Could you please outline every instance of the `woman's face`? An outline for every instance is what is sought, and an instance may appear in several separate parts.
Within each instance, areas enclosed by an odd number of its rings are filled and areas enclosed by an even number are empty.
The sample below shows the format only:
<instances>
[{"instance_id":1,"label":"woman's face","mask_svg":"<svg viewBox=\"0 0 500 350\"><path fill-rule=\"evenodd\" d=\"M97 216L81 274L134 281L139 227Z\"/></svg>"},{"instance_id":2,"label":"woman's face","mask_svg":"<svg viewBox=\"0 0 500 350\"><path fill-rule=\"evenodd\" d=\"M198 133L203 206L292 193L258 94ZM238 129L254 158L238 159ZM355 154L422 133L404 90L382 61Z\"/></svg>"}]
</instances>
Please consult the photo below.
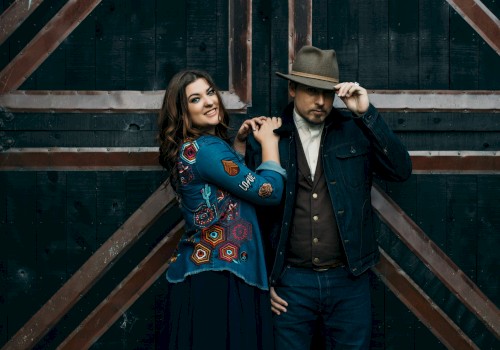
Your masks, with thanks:
<instances>
[{"instance_id":1,"label":"woman's face","mask_svg":"<svg viewBox=\"0 0 500 350\"><path fill-rule=\"evenodd\" d=\"M202 78L200 78L186 86L186 93L188 108L188 112L192 122L193 126L208 133L213 134L215 133L215 128L220 122L219 100L214 88L208 84L206 80Z\"/></svg>"}]
</instances>

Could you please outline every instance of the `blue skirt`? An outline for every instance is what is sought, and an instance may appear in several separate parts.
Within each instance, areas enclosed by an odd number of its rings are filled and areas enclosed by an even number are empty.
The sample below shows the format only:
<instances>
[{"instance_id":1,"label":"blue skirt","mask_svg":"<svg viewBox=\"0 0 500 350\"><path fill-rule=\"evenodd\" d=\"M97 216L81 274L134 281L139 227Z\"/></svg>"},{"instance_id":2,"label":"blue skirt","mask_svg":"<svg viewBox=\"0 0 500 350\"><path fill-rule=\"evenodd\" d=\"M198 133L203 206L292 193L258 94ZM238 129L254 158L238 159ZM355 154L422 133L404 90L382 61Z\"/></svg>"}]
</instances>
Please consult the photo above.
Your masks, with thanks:
<instances>
[{"instance_id":1,"label":"blue skirt","mask_svg":"<svg viewBox=\"0 0 500 350\"><path fill-rule=\"evenodd\" d=\"M159 349L180 350L233 349L254 350L259 349L270 350L274 348L273 331L269 292L249 285L228 271L206 271L187 277L182 283L169 283L168 287L164 313L164 326L157 343Z\"/></svg>"}]
</instances>

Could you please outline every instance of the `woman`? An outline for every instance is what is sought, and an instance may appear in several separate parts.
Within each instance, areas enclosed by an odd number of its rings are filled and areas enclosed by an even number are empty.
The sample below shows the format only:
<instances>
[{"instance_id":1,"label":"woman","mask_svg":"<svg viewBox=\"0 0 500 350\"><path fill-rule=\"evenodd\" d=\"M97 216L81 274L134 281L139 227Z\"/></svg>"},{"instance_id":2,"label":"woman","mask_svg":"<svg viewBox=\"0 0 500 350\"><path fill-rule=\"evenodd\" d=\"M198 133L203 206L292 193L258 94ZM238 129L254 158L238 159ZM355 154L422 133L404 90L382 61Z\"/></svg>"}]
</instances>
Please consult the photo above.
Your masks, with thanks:
<instances>
[{"instance_id":1,"label":"woman","mask_svg":"<svg viewBox=\"0 0 500 350\"><path fill-rule=\"evenodd\" d=\"M281 125L281 119L260 117L245 121L238 131L234 147L243 153L245 139L251 131L262 147L262 164L255 173L246 167L240 154L230 147L227 134L229 117L219 93L209 75L203 71L187 70L177 74L172 78L166 91L159 117L160 164L171 171L171 181L177 192L186 224L185 233L179 244L167 270L168 290L165 330L161 337L167 349L273 349L272 326L267 278L262 241L253 204L267 205L277 205L281 198L285 173L279 162L278 145L279 137L272 132Z\"/></svg>"}]
</instances>

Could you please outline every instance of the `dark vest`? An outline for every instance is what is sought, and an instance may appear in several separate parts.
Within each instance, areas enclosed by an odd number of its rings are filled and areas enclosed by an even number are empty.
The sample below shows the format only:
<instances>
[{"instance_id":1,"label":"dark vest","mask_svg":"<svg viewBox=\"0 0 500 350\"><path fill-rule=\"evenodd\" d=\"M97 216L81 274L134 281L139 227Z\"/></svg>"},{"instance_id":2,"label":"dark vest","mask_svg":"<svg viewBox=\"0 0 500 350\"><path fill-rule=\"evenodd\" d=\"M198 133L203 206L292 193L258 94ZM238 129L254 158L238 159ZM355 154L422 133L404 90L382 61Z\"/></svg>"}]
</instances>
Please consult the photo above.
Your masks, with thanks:
<instances>
[{"instance_id":1,"label":"dark vest","mask_svg":"<svg viewBox=\"0 0 500 350\"><path fill-rule=\"evenodd\" d=\"M297 187L297 194L294 212L292 229L288 243L287 262L293 266L308 267L319 267L336 266L344 262L344 255L339 236L338 228L328 190L323 171L321 153L318 161L314 181L312 181L310 171L302 145L299 138L297 138L297 162L298 166Z\"/></svg>"}]
</instances>

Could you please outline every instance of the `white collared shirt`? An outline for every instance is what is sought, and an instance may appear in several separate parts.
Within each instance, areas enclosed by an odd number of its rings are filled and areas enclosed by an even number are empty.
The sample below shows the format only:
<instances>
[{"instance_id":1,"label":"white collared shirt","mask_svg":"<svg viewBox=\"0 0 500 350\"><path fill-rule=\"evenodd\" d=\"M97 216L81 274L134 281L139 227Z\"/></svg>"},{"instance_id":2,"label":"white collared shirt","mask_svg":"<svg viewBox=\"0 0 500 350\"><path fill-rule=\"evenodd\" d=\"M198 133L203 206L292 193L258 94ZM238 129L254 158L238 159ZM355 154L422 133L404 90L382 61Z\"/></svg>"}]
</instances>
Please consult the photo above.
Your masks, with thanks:
<instances>
[{"instance_id":1,"label":"white collared shirt","mask_svg":"<svg viewBox=\"0 0 500 350\"><path fill-rule=\"evenodd\" d=\"M293 116L294 122L297 128L302 145L307 161L310 171L312 180L314 180L314 177L319 155L319 151L322 132L324 128L324 123L318 124L312 124L307 121L299 115L294 107Z\"/></svg>"}]
</instances>

